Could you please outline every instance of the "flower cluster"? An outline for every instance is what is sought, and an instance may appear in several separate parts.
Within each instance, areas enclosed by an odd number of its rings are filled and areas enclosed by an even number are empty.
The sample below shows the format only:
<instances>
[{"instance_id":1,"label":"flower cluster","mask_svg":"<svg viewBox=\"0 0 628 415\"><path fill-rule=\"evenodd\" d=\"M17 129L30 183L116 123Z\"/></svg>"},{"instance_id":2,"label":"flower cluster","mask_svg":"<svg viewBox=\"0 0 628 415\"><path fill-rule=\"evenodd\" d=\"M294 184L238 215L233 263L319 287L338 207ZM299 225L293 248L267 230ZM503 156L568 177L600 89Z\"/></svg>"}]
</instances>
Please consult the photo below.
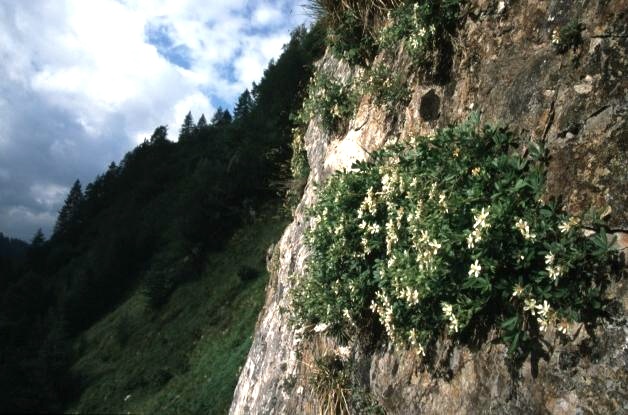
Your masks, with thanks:
<instances>
[{"instance_id":1,"label":"flower cluster","mask_svg":"<svg viewBox=\"0 0 628 415\"><path fill-rule=\"evenodd\" d=\"M408 86L407 79L398 71L394 71L391 66L383 64L376 64L369 69L365 76L365 91L373 98L376 105L384 108L390 112L399 107L407 105L411 97L411 93Z\"/></svg>"},{"instance_id":2,"label":"flower cluster","mask_svg":"<svg viewBox=\"0 0 628 415\"><path fill-rule=\"evenodd\" d=\"M581 31L583 27L578 21L572 20L560 28L554 29L551 34L551 43L552 45L558 53L564 53L571 49L577 49L583 42Z\"/></svg>"},{"instance_id":3,"label":"flower cluster","mask_svg":"<svg viewBox=\"0 0 628 415\"><path fill-rule=\"evenodd\" d=\"M450 332L452 332L457 333L459 328L458 325L458 320L454 313L453 314L453 309L452 305L447 303L443 303L442 306L442 310L444 315L449 322L448 327Z\"/></svg>"},{"instance_id":4,"label":"flower cluster","mask_svg":"<svg viewBox=\"0 0 628 415\"><path fill-rule=\"evenodd\" d=\"M448 23L442 19L446 16L436 15L434 8L431 4L422 4L419 2L411 2L398 8L391 15L392 23L384 27L379 36L379 43L386 50L392 50L397 48L399 44L403 44L405 50L409 55L417 66L421 66L425 64L428 57L427 55L435 49L439 34L439 28ZM453 5L455 2L449 2Z\"/></svg>"},{"instance_id":5,"label":"flower cluster","mask_svg":"<svg viewBox=\"0 0 628 415\"><path fill-rule=\"evenodd\" d=\"M375 293L377 301L373 300L370 308L373 313L379 316L381 322L384 327L389 338L394 341L395 337L394 312L392 306L388 297L384 292L379 291Z\"/></svg>"},{"instance_id":6,"label":"flower cluster","mask_svg":"<svg viewBox=\"0 0 628 415\"><path fill-rule=\"evenodd\" d=\"M310 80L308 91L308 95L303 104L301 111L297 116L298 119L304 120L308 120L315 116L319 116L325 129L332 132L340 130L344 120L350 118L353 114L357 105L357 92L353 89L352 84L347 84L343 81L339 79L335 79L322 71L318 71Z\"/></svg>"},{"instance_id":7,"label":"flower cluster","mask_svg":"<svg viewBox=\"0 0 628 415\"><path fill-rule=\"evenodd\" d=\"M559 223L558 227L561 233L565 233L570 232L573 228L578 226L580 222L579 218L573 217L568 218L570 219L563 221L560 225Z\"/></svg>"},{"instance_id":8,"label":"flower cluster","mask_svg":"<svg viewBox=\"0 0 628 415\"><path fill-rule=\"evenodd\" d=\"M540 332L545 332L547 328L550 323L555 321L555 314L547 300L545 300L542 302L538 302L533 298L526 298L523 303L523 311L527 311L532 317L535 317L538 324ZM559 331L563 332L562 331L563 327L559 327Z\"/></svg>"},{"instance_id":9,"label":"flower cluster","mask_svg":"<svg viewBox=\"0 0 628 415\"><path fill-rule=\"evenodd\" d=\"M531 232L528 222L520 218L515 222L514 228L517 229L526 240L533 240L536 238L536 234Z\"/></svg>"},{"instance_id":10,"label":"flower cluster","mask_svg":"<svg viewBox=\"0 0 628 415\"><path fill-rule=\"evenodd\" d=\"M555 264L555 254L550 251L545 257L546 270L550 279L556 283L559 277L563 275L564 271L563 266Z\"/></svg>"},{"instance_id":11,"label":"flower cluster","mask_svg":"<svg viewBox=\"0 0 628 415\"><path fill-rule=\"evenodd\" d=\"M397 144L374 154L371 161L356 164L351 170L334 174L318 193L318 201L311 210L314 225L306 236L310 253L305 276L297 282L293 292L293 308L297 325L311 327L323 324L327 333L348 338L373 325L379 325L390 343L410 345L421 355L444 331L454 338L476 329L475 324L498 327L503 340L514 353L532 347L539 334L554 324L559 332L566 332L571 322L584 320L584 315L601 308L604 283L610 268L607 237L602 233L587 238L580 232L562 231L559 227L563 222L572 228L579 223L551 204L539 202L543 193L543 164L536 159L525 160L515 152L504 154L504 146L514 143L514 138L503 130L489 127L481 129L473 122L441 131L429 138L418 138L407 144ZM467 174L475 166L482 171L477 177Z\"/></svg>"},{"instance_id":12,"label":"flower cluster","mask_svg":"<svg viewBox=\"0 0 628 415\"><path fill-rule=\"evenodd\" d=\"M473 229L467 237L467 245L469 249L475 248L476 243L480 242L482 239L482 234L484 230L488 229L491 225L487 221L489 215L490 205L486 208L482 208L481 212L474 214L474 222Z\"/></svg>"}]
</instances>

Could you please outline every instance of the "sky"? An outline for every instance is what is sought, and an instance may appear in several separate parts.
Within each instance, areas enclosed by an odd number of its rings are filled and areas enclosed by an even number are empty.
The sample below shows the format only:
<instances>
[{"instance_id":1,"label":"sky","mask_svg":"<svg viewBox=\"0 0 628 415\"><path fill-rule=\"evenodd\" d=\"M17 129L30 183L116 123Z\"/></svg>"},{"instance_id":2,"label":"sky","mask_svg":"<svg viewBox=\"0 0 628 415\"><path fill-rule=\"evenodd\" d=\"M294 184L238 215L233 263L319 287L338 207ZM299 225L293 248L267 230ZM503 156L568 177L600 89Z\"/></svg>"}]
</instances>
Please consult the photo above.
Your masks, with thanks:
<instances>
[{"instance_id":1,"label":"sky","mask_svg":"<svg viewBox=\"0 0 628 415\"><path fill-rule=\"evenodd\" d=\"M0 0L0 232L29 241L39 227L49 236L59 210L74 180L79 179L84 186L105 170L111 161L119 161L125 153L150 136L158 125L169 125L170 139L175 139L185 114L191 110L196 121L203 112L209 120L219 106L230 108L241 92L259 80L270 59L278 57L292 30L309 19L299 0Z\"/></svg>"}]
</instances>

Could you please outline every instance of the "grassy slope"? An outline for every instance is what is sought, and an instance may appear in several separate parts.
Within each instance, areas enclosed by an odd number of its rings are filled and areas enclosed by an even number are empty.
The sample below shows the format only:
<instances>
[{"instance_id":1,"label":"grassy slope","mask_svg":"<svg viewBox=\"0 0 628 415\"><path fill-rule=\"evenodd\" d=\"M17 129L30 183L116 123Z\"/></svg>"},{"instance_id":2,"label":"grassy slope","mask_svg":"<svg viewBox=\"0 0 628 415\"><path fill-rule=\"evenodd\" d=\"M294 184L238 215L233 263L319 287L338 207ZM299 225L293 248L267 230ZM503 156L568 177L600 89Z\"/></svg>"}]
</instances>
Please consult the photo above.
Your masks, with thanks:
<instances>
[{"instance_id":1,"label":"grassy slope","mask_svg":"<svg viewBox=\"0 0 628 415\"><path fill-rule=\"evenodd\" d=\"M73 370L82 376L86 387L80 399L71 407L71 412L92 413L200 413L219 414L227 412L242 364L250 347L255 323L264 299L264 290L267 279L264 262L267 246L278 240L286 223L269 212L263 215L253 224L245 226L236 233L224 251L208 256L206 270L200 278L183 285L174 292L169 302L157 311L148 310L140 290L131 296L126 302L83 334L76 345L80 358ZM251 282L241 283L236 272L241 265L249 265L259 270L262 276Z\"/></svg>"}]
</instances>

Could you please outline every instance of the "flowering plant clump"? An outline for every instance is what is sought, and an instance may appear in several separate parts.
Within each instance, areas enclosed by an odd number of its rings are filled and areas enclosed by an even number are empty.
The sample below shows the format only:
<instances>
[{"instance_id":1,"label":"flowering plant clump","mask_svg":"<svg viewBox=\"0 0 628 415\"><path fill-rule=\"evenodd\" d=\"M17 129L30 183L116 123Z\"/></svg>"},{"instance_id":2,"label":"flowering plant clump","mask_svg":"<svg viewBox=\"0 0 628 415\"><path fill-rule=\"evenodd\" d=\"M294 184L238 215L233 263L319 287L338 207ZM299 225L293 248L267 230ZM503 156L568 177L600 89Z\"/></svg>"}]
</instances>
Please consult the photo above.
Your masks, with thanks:
<instances>
[{"instance_id":1,"label":"flowering plant clump","mask_svg":"<svg viewBox=\"0 0 628 415\"><path fill-rule=\"evenodd\" d=\"M304 102L300 113L297 117L303 120L308 120L315 116L320 116L324 128L329 131L337 131L341 129L342 121L351 118L356 108L358 101L358 96L351 84L345 84L343 81L334 79L322 71L317 71L316 75L311 79L308 89L308 96Z\"/></svg>"},{"instance_id":2,"label":"flowering plant clump","mask_svg":"<svg viewBox=\"0 0 628 415\"><path fill-rule=\"evenodd\" d=\"M582 29L582 25L576 20L573 20L561 27L553 30L551 36L551 42L556 51L561 54L565 53L571 49L576 50L581 45L583 41L581 33Z\"/></svg>"},{"instance_id":3,"label":"flowering plant clump","mask_svg":"<svg viewBox=\"0 0 628 415\"><path fill-rule=\"evenodd\" d=\"M292 120L297 124L292 130L292 141L291 146L292 154L290 162L290 169L291 179L288 180L286 188L284 205L288 210L292 211L297 205L302 196L305 185L306 184L310 169L304 142L305 126L299 119L298 116L291 116Z\"/></svg>"},{"instance_id":4,"label":"flowering plant clump","mask_svg":"<svg viewBox=\"0 0 628 415\"><path fill-rule=\"evenodd\" d=\"M346 60L349 64L369 67L373 59L381 49L396 50L400 43L404 42L414 61L419 64L425 60L427 54L437 50L439 45L443 41L445 33L452 32L457 22L462 0L432 0L428 2L421 2L417 0L380 0L376 1L313 1L313 10L320 14L326 24L328 32L328 43L332 52L340 59ZM386 16L393 21L382 28Z\"/></svg>"},{"instance_id":5,"label":"flowering plant clump","mask_svg":"<svg viewBox=\"0 0 628 415\"><path fill-rule=\"evenodd\" d=\"M375 40L371 34L366 28L363 21L363 17L355 10L348 9L339 14L334 24L329 27L328 36L328 42L332 51L338 58L346 60L349 64L365 66L371 61L377 52L377 45Z\"/></svg>"},{"instance_id":6,"label":"flowering plant clump","mask_svg":"<svg viewBox=\"0 0 628 415\"><path fill-rule=\"evenodd\" d=\"M413 1L407 2L393 10L390 14L391 22L381 30L379 37L379 43L382 50L395 51L402 42L405 50L417 67L424 67L430 63L432 53L438 50L439 45L447 33L452 31L457 20L461 2L457 0L445 0L441 1L419 2Z\"/></svg>"},{"instance_id":7,"label":"flowering plant clump","mask_svg":"<svg viewBox=\"0 0 628 415\"><path fill-rule=\"evenodd\" d=\"M389 111L391 111L398 106L404 107L409 103L411 96L407 82L399 72L395 72L390 65L383 64L379 64L371 67L366 76L365 88L373 97L376 105L384 108Z\"/></svg>"},{"instance_id":8,"label":"flowering plant clump","mask_svg":"<svg viewBox=\"0 0 628 415\"><path fill-rule=\"evenodd\" d=\"M305 276L294 286L292 307L296 324L304 328L324 324L327 331L341 338L350 338L378 324L391 342L411 346L421 355L443 333L461 340L467 339L480 327L495 327L512 352L526 352L549 327L564 333L571 322L592 321L602 312L604 288L610 274L611 255L606 235L602 229L592 237L584 237L580 220L569 216L554 202L544 203L545 150L529 142L527 154L522 156L512 135L503 129L488 126L480 128L476 117L459 126L441 130L431 137L418 137L407 144L391 146L373 155L372 161L358 163L349 172L337 172L319 192L318 201L311 210L311 227L306 237L311 253Z\"/></svg>"}]
</instances>

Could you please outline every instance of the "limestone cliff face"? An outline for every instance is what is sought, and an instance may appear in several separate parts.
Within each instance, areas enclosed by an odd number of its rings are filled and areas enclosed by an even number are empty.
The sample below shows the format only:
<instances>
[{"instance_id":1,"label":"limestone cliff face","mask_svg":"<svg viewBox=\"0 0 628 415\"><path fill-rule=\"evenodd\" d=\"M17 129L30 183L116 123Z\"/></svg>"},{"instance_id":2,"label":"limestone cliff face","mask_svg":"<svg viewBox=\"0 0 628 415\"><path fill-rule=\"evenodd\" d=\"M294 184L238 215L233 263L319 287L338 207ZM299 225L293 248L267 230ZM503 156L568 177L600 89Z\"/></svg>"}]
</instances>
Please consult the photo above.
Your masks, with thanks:
<instances>
[{"instance_id":1,"label":"limestone cliff face","mask_svg":"<svg viewBox=\"0 0 628 415\"><path fill-rule=\"evenodd\" d=\"M483 123L502 123L518 134L546 141L551 157L547 193L562 196L568 209L575 214L590 206L611 207L609 219L622 247L628 246L628 158L626 48L628 41L628 8L623 0L571 1L505 1L471 0L463 26L454 40L449 80L433 84L414 82L411 103L394 118L364 97L344 136L328 135L315 119L310 122L305 138L311 172L304 194L291 223L272 252L269 268L273 274L267 290L266 304L260 316L249 357L242 370L230 412L234 414L278 414L315 413L319 410L307 383L311 373L307 357L333 345L323 336L305 347L306 353L297 354L298 339L288 321L289 293L293 278L301 278L307 253L302 235L306 224L305 210L314 202L315 187L336 169L349 168L354 161L367 158L370 152L393 140L403 139L410 133L428 134L440 127L465 119L471 111L481 111ZM475 349L445 344L439 345L437 371L426 371L416 355L384 347L356 356L363 383L388 414L504 413L628 413L628 286L620 280L612 290L616 301L612 317L591 336L581 327L572 327L573 342L563 345L550 332L546 339L548 348L553 351L549 359L531 359L514 372L506 365L506 348L488 341ZM579 51L558 55L551 45L551 32L576 16L585 26ZM319 69L343 77L355 76L355 70L327 55L319 63ZM398 62L395 70L408 71Z\"/></svg>"}]
</instances>

